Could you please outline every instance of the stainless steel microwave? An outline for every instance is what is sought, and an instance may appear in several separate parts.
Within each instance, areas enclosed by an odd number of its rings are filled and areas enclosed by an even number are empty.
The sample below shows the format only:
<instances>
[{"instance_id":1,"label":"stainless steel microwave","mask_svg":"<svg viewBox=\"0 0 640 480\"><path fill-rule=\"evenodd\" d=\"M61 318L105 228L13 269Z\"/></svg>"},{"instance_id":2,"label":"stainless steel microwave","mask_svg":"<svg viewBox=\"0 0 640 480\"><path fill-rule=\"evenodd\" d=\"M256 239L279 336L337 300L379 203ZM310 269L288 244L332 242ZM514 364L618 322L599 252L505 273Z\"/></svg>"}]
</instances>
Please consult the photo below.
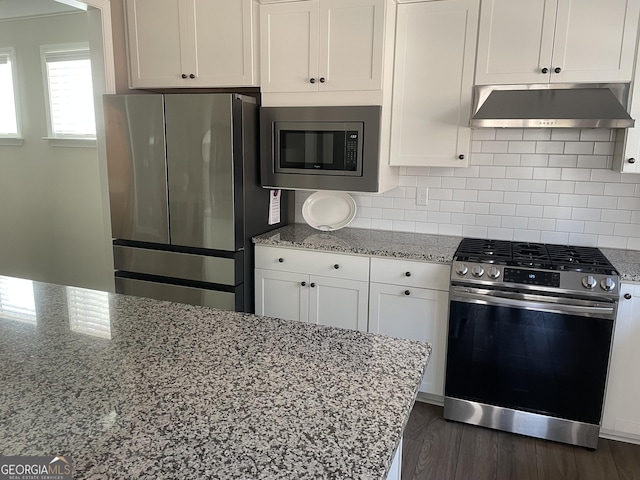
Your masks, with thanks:
<instances>
[{"instance_id":1,"label":"stainless steel microwave","mask_svg":"<svg viewBox=\"0 0 640 480\"><path fill-rule=\"evenodd\" d=\"M261 182L263 186L290 189L339 190L348 191L377 191L378 185L380 142L380 106L341 106L337 107L262 107L260 115L260 126Z\"/></svg>"}]
</instances>

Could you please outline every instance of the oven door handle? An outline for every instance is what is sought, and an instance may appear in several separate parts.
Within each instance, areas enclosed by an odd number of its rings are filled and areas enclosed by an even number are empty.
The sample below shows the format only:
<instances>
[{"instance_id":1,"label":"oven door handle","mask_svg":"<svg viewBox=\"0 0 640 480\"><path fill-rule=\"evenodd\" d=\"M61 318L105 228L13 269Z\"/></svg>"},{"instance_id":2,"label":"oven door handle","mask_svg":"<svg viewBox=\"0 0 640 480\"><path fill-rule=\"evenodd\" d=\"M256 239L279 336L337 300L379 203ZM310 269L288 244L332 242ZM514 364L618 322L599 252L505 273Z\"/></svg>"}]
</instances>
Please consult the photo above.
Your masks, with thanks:
<instances>
[{"instance_id":1,"label":"oven door handle","mask_svg":"<svg viewBox=\"0 0 640 480\"><path fill-rule=\"evenodd\" d=\"M542 310L554 312L574 314L584 316L608 316L613 318L615 314L615 304L605 305L597 301L564 299L564 298L513 292L504 292L487 289L453 286L451 300L471 300L477 302L533 310Z\"/></svg>"}]
</instances>

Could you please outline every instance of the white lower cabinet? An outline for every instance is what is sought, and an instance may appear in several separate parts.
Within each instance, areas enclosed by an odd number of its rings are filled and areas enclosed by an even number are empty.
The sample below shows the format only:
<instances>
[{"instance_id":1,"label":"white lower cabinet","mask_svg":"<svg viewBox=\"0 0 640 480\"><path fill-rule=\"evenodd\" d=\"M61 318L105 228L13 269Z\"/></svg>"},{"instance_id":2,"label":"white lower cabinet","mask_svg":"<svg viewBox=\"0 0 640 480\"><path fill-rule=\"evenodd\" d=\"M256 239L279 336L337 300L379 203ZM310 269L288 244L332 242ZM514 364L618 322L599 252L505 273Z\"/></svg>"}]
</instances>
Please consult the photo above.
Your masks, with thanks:
<instances>
[{"instance_id":1,"label":"white lower cabinet","mask_svg":"<svg viewBox=\"0 0 640 480\"><path fill-rule=\"evenodd\" d=\"M444 389L444 370L448 308L448 293L450 277L450 265L362 256L258 245L255 257L255 292L256 314L351 329L432 343L432 354L420 390L437 402L441 401Z\"/></svg>"},{"instance_id":2,"label":"white lower cabinet","mask_svg":"<svg viewBox=\"0 0 640 480\"><path fill-rule=\"evenodd\" d=\"M602 423L602 433L610 437L630 440L636 443L640 443L640 376L637 369L640 364L640 310L640 284L622 284L620 291L620 300L613 340L611 360Z\"/></svg>"},{"instance_id":3,"label":"white lower cabinet","mask_svg":"<svg viewBox=\"0 0 640 480\"><path fill-rule=\"evenodd\" d=\"M313 251L265 246L257 246L255 258L256 267L255 276L256 314L363 331L367 331L368 296L369 258Z\"/></svg>"},{"instance_id":4,"label":"white lower cabinet","mask_svg":"<svg viewBox=\"0 0 640 480\"><path fill-rule=\"evenodd\" d=\"M372 258L369 309L369 332L432 343L432 354L420 388L421 392L438 397L444 395L444 370L448 308L448 290L450 274L450 267L446 265L387 259Z\"/></svg>"}]
</instances>

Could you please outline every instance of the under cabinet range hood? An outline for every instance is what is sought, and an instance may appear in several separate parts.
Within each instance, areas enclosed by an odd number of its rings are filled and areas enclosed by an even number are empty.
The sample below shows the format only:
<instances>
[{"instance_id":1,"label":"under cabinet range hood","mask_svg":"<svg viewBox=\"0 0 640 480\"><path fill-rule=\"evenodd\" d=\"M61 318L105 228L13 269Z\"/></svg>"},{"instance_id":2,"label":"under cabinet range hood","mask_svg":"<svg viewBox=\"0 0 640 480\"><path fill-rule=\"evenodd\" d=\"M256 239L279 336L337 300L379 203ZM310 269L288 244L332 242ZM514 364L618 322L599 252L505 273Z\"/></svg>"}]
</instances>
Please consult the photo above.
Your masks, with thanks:
<instances>
[{"instance_id":1,"label":"under cabinet range hood","mask_svg":"<svg viewBox=\"0 0 640 480\"><path fill-rule=\"evenodd\" d=\"M623 83L613 84L544 84L476 86L474 92L474 105L472 118L469 125L473 128L629 128L634 126L635 120L631 118L626 108L629 91L629 84Z\"/></svg>"}]
</instances>

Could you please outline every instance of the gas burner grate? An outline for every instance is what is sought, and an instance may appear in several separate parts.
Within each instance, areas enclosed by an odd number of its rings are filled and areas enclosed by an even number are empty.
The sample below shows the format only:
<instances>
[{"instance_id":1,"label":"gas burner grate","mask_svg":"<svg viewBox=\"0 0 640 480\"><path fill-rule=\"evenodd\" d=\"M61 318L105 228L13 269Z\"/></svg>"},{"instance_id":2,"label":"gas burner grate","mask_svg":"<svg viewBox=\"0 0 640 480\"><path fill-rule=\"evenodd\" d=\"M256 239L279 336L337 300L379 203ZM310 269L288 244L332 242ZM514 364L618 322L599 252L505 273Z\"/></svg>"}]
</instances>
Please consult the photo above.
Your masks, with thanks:
<instances>
[{"instance_id":1,"label":"gas burner grate","mask_svg":"<svg viewBox=\"0 0 640 480\"><path fill-rule=\"evenodd\" d=\"M456 253L462 256L472 258L480 258L483 262L488 263L502 259L510 259L512 255L511 248L511 242L507 241L469 238L465 238L461 242Z\"/></svg>"},{"instance_id":2,"label":"gas burner grate","mask_svg":"<svg viewBox=\"0 0 640 480\"><path fill-rule=\"evenodd\" d=\"M547 249L551 258L553 264L560 267L565 267L561 269L581 270L585 267L590 267L607 268L612 266L607 258L596 248L588 247L553 245L547 245Z\"/></svg>"}]
</instances>

